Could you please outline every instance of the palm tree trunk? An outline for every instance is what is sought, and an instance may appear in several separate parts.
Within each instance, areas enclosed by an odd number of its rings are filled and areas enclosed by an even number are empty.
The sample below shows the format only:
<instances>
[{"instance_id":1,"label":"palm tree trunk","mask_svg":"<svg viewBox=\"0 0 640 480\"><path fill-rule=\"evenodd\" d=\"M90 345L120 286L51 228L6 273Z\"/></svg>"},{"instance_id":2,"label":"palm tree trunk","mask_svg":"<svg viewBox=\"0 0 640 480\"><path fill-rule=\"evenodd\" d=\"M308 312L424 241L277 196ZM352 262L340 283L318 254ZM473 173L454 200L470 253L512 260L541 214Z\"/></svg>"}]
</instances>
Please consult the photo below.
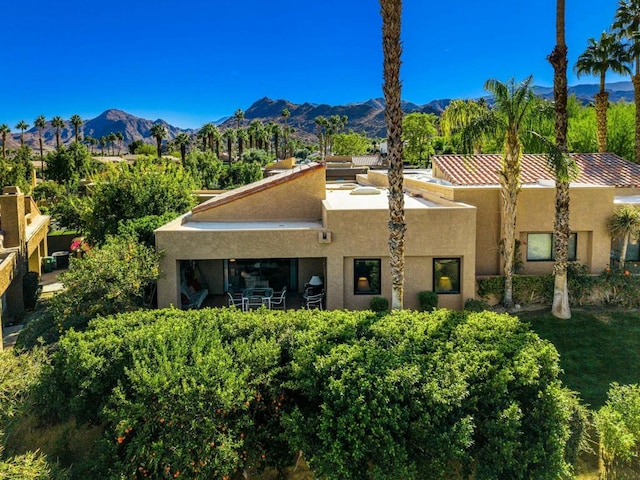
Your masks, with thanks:
<instances>
[{"instance_id":1,"label":"palm tree trunk","mask_svg":"<svg viewBox=\"0 0 640 480\"><path fill-rule=\"evenodd\" d=\"M597 136L598 152L603 153L607 151L607 113L609 92L602 91L595 96L596 100L595 108L596 112L597 130Z\"/></svg>"},{"instance_id":2,"label":"palm tree trunk","mask_svg":"<svg viewBox=\"0 0 640 480\"><path fill-rule=\"evenodd\" d=\"M390 264L392 288L392 297L391 308L395 310L403 308L404 284L404 267L405 237L406 227L404 209L402 122L400 68L402 50L400 40L402 4L402 0L380 0L383 27L382 31L384 78L383 90L386 105L385 110L385 117L387 129L389 168L388 172L389 186L389 234Z\"/></svg>"},{"instance_id":3,"label":"palm tree trunk","mask_svg":"<svg viewBox=\"0 0 640 480\"><path fill-rule=\"evenodd\" d=\"M506 308L511 308L513 304L513 285L514 263L517 199L520 191L521 149L516 132L511 131L507 133L505 149L505 156L503 160L502 169L499 173L499 178L501 186L502 204L502 258L505 283L503 303Z\"/></svg>"},{"instance_id":4,"label":"palm tree trunk","mask_svg":"<svg viewBox=\"0 0 640 480\"><path fill-rule=\"evenodd\" d=\"M632 76L632 80L634 88L635 116L635 163L640 163L640 73L636 73L636 74Z\"/></svg>"},{"instance_id":5,"label":"palm tree trunk","mask_svg":"<svg viewBox=\"0 0 640 480\"><path fill-rule=\"evenodd\" d=\"M568 244L570 235L569 216L569 179L564 177L559 165L564 163L564 159L559 162L555 162L556 195L554 229L554 252L555 256L554 271L554 294L552 308L552 313L556 318L567 319L571 318L567 278L568 256ZM557 155L565 155L567 151L567 126L568 122L567 107L567 49L565 41L565 0L557 0L556 7L556 44L548 59L554 69L555 130Z\"/></svg>"},{"instance_id":6,"label":"palm tree trunk","mask_svg":"<svg viewBox=\"0 0 640 480\"><path fill-rule=\"evenodd\" d=\"M623 239L623 243L621 248L619 264L619 268L622 272L624 270L626 257L628 246L628 244L630 240L630 233L628 232L624 235Z\"/></svg>"}]
</instances>

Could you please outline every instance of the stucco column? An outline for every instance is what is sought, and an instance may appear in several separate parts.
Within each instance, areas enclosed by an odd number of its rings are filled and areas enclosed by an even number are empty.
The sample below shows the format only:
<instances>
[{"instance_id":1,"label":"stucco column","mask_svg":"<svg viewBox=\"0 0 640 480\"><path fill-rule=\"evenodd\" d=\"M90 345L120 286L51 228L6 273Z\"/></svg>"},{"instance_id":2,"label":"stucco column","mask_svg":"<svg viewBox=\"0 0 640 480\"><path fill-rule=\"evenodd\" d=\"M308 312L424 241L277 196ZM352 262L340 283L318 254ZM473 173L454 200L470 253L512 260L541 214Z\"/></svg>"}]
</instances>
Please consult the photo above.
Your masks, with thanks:
<instances>
[{"instance_id":1,"label":"stucco column","mask_svg":"<svg viewBox=\"0 0 640 480\"><path fill-rule=\"evenodd\" d=\"M326 298L326 306L327 310L342 309L344 305L344 279L343 266L344 260L343 256L334 255L326 257L326 276L325 280Z\"/></svg>"},{"instance_id":2,"label":"stucco column","mask_svg":"<svg viewBox=\"0 0 640 480\"><path fill-rule=\"evenodd\" d=\"M18 187L12 186L3 188L3 193L0 197L0 218L4 235L4 248L18 248L18 256L12 281L6 292L7 309L10 316L20 316L24 311L23 287L22 284L24 271L27 267L26 248L26 231L25 200L24 195Z\"/></svg>"}]
</instances>

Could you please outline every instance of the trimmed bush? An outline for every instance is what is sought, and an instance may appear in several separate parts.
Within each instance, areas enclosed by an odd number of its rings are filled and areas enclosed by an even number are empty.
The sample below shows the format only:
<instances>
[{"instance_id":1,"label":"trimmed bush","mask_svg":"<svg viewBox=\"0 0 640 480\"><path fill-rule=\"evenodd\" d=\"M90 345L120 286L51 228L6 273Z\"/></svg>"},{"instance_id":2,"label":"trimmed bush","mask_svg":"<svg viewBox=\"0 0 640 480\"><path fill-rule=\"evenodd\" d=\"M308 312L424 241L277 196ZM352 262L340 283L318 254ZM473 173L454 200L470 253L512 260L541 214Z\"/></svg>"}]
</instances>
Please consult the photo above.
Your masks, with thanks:
<instances>
[{"instance_id":1,"label":"trimmed bush","mask_svg":"<svg viewBox=\"0 0 640 480\"><path fill-rule=\"evenodd\" d=\"M489 309L490 307L486 301L480 299L476 299L468 298L465 302L464 306L464 310L468 311L477 312L481 312Z\"/></svg>"},{"instance_id":2,"label":"trimmed bush","mask_svg":"<svg viewBox=\"0 0 640 480\"><path fill-rule=\"evenodd\" d=\"M29 311L33 310L36 306L38 298L40 291L39 283L40 277L37 272L27 272L23 277L23 298L25 309Z\"/></svg>"},{"instance_id":3,"label":"trimmed bush","mask_svg":"<svg viewBox=\"0 0 640 480\"><path fill-rule=\"evenodd\" d=\"M437 309L439 300L436 292L430 291L423 291L418 293L419 306L419 310L425 312L429 312L435 309Z\"/></svg>"},{"instance_id":4,"label":"trimmed bush","mask_svg":"<svg viewBox=\"0 0 640 480\"><path fill-rule=\"evenodd\" d=\"M370 304L370 309L375 312L381 313L382 312L387 312L389 309L389 303L387 298L376 296L371 299Z\"/></svg>"}]
</instances>

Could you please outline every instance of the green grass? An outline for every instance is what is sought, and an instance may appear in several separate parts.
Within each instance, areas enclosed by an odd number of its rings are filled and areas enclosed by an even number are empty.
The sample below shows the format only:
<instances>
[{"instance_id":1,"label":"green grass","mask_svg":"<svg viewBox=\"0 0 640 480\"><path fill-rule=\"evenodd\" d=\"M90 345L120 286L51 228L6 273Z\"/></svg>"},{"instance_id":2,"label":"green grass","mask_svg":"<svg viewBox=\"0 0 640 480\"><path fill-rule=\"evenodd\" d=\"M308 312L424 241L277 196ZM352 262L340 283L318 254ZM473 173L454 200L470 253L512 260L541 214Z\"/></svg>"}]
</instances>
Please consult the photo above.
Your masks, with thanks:
<instances>
[{"instance_id":1,"label":"green grass","mask_svg":"<svg viewBox=\"0 0 640 480\"><path fill-rule=\"evenodd\" d=\"M623 384L640 383L640 313L608 310L578 311L573 310L571 320L560 320L545 312L529 312L518 315L520 319L530 324L539 336L552 342L560 354L560 363L564 372L561 377L564 384L571 389L579 393L584 403L594 410L598 409L605 403L610 383L615 382Z\"/></svg>"}]
</instances>

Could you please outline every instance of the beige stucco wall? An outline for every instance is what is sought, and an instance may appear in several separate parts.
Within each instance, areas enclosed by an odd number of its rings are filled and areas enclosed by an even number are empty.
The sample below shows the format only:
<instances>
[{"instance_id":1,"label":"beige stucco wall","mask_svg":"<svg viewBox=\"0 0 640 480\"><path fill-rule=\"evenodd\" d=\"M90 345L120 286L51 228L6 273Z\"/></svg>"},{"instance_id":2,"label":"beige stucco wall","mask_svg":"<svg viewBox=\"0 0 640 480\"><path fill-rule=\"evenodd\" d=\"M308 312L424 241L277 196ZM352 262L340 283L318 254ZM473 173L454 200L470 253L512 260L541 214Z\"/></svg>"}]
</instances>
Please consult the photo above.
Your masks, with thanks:
<instances>
[{"instance_id":1,"label":"beige stucco wall","mask_svg":"<svg viewBox=\"0 0 640 480\"><path fill-rule=\"evenodd\" d=\"M231 202L222 203L217 199L202 204L194 209L191 221L241 221L260 220L264 221L288 219L318 219L322 216L321 200L325 198L325 168L308 168L300 171L300 177L292 181L286 181L243 196L238 195ZM241 187L247 190L251 190L251 186Z\"/></svg>"}]
</instances>

